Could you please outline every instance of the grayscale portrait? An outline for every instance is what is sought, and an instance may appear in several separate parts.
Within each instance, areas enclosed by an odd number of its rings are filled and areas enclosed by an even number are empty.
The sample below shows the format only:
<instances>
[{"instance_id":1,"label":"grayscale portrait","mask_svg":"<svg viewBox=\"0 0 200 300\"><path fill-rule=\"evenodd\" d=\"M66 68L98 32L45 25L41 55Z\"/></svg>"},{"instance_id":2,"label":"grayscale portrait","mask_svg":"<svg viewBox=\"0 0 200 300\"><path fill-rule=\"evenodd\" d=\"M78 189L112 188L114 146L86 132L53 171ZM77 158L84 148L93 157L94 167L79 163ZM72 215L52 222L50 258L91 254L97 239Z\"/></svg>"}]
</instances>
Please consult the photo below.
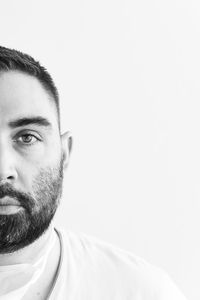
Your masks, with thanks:
<instances>
[{"instance_id":1,"label":"grayscale portrait","mask_svg":"<svg viewBox=\"0 0 200 300\"><path fill-rule=\"evenodd\" d=\"M199 155L200 145L198 137L199 119L199 27L199 5L193 0L167 2L161 1L82 1L69 2L27 1L5 2L0 12L1 37L0 42L0 300L174 300L199 299L200 293L198 279L200 242L198 238L199 220Z\"/></svg>"}]
</instances>

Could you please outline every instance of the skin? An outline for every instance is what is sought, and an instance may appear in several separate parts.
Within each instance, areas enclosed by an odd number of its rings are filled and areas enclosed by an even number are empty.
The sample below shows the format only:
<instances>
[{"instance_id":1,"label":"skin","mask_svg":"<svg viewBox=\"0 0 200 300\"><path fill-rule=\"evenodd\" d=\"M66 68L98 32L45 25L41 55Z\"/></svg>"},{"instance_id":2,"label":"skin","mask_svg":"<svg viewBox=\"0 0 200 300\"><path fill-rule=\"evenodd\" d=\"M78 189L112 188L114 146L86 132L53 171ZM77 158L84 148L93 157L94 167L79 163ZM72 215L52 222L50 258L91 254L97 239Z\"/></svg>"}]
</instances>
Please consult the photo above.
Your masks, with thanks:
<instances>
[{"instance_id":1,"label":"skin","mask_svg":"<svg viewBox=\"0 0 200 300\"><path fill-rule=\"evenodd\" d=\"M59 131L55 105L48 93L37 79L27 74L17 71L0 72L0 195L2 187L7 185L15 191L30 196L33 201L35 214L41 207L42 201L51 201L39 198L40 186L40 182L45 184L45 174L58 174L61 163L64 171L68 165L72 142L71 134L68 131L61 135ZM49 238L51 230L51 224L46 231L34 241L18 250L0 254L0 266L5 265L23 263L27 263L37 258ZM15 205L7 206L0 206L0 219L5 216L7 217L21 213L26 210L26 202L24 208L18 198ZM33 124L17 126L12 122L21 118L32 118L39 116L47 120L50 125L46 126L41 126L37 124ZM51 262L50 267L53 275L58 264L59 250L59 243L57 239L56 245L51 254ZM4 198L5 202L8 198Z\"/></svg>"}]
</instances>

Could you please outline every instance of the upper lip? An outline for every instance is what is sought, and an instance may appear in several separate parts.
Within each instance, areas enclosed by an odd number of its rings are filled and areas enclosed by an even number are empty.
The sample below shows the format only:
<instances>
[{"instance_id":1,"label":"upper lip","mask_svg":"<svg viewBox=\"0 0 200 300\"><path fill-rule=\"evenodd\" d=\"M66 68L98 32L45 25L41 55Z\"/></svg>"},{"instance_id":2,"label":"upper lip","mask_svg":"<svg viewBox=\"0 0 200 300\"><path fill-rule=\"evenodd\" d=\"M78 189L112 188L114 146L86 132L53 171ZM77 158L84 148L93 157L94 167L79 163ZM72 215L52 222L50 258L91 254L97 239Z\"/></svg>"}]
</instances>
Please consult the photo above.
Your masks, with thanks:
<instances>
[{"instance_id":1,"label":"upper lip","mask_svg":"<svg viewBox=\"0 0 200 300\"><path fill-rule=\"evenodd\" d=\"M8 196L4 196L6 197L0 198L0 206L7 206L9 205L20 206L19 202L15 199Z\"/></svg>"}]
</instances>

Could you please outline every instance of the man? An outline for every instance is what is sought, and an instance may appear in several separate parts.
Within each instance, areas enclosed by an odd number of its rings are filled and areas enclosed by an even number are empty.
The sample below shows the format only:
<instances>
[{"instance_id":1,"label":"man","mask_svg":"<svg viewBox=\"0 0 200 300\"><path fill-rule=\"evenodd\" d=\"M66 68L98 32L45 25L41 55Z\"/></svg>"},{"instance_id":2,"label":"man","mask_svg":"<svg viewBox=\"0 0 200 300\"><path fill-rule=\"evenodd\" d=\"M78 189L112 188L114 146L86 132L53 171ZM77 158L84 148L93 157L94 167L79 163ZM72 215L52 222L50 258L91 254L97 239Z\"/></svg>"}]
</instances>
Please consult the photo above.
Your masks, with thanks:
<instances>
[{"instance_id":1,"label":"man","mask_svg":"<svg viewBox=\"0 0 200 300\"><path fill-rule=\"evenodd\" d=\"M60 135L60 117L58 92L51 77L45 69L31 57L18 51L0 47L0 300L20 300L46 299L55 300L184 300L184 297L164 272L130 253L83 234L76 234L70 231L63 232L53 226L52 220L59 204L62 190L63 174L68 165L72 144L72 138L69 132Z\"/></svg>"}]
</instances>

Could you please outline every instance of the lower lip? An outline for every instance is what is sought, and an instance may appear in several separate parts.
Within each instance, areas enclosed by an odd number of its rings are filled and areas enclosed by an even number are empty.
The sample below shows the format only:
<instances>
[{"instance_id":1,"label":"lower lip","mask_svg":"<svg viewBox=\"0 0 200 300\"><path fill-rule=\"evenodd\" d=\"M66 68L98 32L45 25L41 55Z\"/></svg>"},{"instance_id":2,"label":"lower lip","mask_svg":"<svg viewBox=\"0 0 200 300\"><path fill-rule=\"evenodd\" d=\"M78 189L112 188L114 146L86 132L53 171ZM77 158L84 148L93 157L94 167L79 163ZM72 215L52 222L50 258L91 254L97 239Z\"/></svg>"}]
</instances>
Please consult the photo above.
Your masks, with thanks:
<instances>
[{"instance_id":1,"label":"lower lip","mask_svg":"<svg viewBox=\"0 0 200 300\"><path fill-rule=\"evenodd\" d=\"M22 209L22 207L17 205L0 205L0 215L6 214L7 215L16 213Z\"/></svg>"}]
</instances>

